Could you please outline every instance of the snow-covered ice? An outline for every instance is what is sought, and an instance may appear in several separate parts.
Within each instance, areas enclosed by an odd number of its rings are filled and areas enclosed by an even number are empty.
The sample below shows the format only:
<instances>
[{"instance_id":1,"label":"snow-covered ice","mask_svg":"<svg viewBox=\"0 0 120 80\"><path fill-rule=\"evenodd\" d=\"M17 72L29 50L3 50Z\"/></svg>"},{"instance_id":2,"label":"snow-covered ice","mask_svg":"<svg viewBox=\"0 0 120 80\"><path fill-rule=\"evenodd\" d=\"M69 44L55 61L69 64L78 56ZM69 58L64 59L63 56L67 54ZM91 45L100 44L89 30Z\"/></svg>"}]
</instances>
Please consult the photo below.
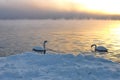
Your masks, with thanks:
<instances>
[{"instance_id":1,"label":"snow-covered ice","mask_svg":"<svg viewBox=\"0 0 120 80\"><path fill-rule=\"evenodd\" d=\"M1 57L0 60L0 80L120 80L120 64L107 60L101 58L97 58L92 55L82 55L82 54L75 56L71 54L39 54L30 52L26 52L28 53L19 54L6 57Z\"/></svg>"}]
</instances>

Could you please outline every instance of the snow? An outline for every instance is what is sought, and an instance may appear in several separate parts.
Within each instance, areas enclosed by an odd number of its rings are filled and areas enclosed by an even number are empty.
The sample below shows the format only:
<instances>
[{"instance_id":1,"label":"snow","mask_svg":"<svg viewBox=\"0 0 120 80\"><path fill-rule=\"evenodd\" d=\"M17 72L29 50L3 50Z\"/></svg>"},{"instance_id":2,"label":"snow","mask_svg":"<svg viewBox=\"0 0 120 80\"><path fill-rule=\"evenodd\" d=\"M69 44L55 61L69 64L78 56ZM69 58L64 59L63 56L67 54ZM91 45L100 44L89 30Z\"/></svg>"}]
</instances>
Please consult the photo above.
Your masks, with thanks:
<instances>
[{"instance_id":1,"label":"snow","mask_svg":"<svg viewBox=\"0 0 120 80\"><path fill-rule=\"evenodd\" d=\"M84 55L82 54L75 56L71 54L39 54L31 52L26 52L28 53L24 53L10 56L6 57L1 57L0 60L0 80L120 80L120 64L107 60L100 58L95 57L92 55Z\"/></svg>"}]
</instances>

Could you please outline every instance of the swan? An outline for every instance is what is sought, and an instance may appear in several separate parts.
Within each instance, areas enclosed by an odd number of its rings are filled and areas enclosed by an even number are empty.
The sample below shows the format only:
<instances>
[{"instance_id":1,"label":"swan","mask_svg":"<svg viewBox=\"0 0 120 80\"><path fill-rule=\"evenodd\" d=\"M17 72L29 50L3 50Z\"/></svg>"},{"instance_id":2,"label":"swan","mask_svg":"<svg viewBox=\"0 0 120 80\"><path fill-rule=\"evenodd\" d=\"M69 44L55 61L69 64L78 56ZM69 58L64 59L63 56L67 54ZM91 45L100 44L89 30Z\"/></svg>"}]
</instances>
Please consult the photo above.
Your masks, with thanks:
<instances>
[{"instance_id":1,"label":"swan","mask_svg":"<svg viewBox=\"0 0 120 80\"><path fill-rule=\"evenodd\" d=\"M91 49L94 45L95 47L95 51L102 52L108 52L108 49L103 46L97 46L96 44L92 44L91 47Z\"/></svg>"},{"instance_id":2,"label":"swan","mask_svg":"<svg viewBox=\"0 0 120 80\"><path fill-rule=\"evenodd\" d=\"M32 50L36 52L40 52L45 54L46 52L46 45L47 41L44 41L43 43L43 47L39 46L34 47Z\"/></svg>"}]
</instances>

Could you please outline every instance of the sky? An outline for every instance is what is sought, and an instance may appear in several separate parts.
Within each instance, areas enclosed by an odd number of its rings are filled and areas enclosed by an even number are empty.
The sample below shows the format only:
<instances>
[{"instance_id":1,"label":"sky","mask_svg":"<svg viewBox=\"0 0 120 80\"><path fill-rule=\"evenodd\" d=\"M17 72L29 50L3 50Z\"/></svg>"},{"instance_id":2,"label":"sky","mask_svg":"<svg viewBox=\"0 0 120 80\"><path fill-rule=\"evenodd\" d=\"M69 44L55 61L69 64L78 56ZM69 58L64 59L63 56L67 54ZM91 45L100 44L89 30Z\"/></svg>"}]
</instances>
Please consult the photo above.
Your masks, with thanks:
<instances>
[{"instance_id":1,"label":"sky","mask_svg":"<svg viewBox=\"0 0 120 80\"><path fill-rule=\"evenodd\" d=\"M100 18L104 17L102 18L115 18L119 17L120 13L120 9L119 11L120 5L120 1L118 0L0 0L0 18L3 19L25 18L32 19L41 18L45 19L48 18L82 18L87 17Z\"/></svg>"}]
</instances>

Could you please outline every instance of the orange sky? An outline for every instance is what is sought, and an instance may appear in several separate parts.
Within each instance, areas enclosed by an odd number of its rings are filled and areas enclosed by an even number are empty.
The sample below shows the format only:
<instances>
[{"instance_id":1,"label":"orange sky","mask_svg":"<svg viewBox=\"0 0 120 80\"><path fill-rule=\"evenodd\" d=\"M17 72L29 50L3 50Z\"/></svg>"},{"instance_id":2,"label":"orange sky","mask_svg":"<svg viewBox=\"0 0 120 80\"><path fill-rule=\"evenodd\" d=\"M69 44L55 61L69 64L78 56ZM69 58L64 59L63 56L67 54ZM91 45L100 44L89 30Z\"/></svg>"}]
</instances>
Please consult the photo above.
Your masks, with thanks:
<instances>
[{"instance_id":1,"label":"orange sky","mask_svg":"<svg viewBox=\"0 0 120 80\"><path fill-rule=\"evenodd\" d=\"M93 18L97 17L101 18L101 16L105 18L111 18L117 19L120 14L120 0L0 0L0 18L32 18L54 18L52 17L61 18L76 18L81 17L81 18L86 16L93 17ZM108 17L105 17L106 16ZM120 20L120 17L119 18Z\"/></svg>"},{"instance_id":2,"label":"orange sky","mask_svg":"<svg viewBox=\"0 0 120 80\"><path fill-rule=\"evenodd\" d=\"M46 0L48 1L44 0L39 1L41 0L32 0L32 4L34 7L48 9L64 10L69 11L77 11L77 12L81 11L93 13L97 13L110 14L120 14L120 9L119 11L120 5L120 1L118 0Z\"/></svg>"}]
</instances>

